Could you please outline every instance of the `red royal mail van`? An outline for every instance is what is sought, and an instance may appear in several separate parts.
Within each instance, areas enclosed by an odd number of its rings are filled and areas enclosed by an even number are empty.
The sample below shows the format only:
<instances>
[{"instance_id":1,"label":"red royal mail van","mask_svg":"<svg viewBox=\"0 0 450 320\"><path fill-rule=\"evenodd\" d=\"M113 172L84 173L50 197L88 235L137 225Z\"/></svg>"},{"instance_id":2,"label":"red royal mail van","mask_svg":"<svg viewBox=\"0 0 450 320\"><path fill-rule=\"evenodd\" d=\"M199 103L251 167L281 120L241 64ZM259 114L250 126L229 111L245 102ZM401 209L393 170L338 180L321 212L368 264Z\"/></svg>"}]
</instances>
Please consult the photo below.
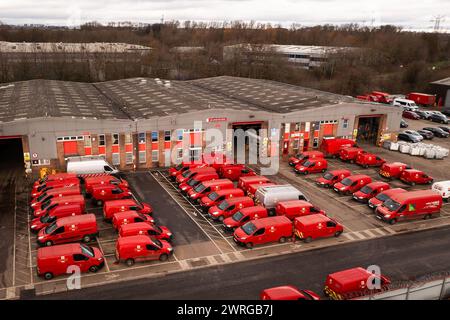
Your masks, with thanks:
<instances>
[{"instance_id":1,"label":"red royal mail van","mask_svg":"<svg viewBox=\"0 0 450 320\"><path fill-rule=\"evenodd\" d=\"M80 186L80 180L77 178L69 178L71 179L58 180L50 181L38 186L38 187L32 189L31 194L31 198L34 198L39 196L43 193L50 190L58 188L62 188L76 186Z\"/></svg>"},{"instance_id":2,"label":"red royal mail van","mask_svg":"<svg viewBox=\"0 0 450 320\"><path fill-rule=\"evenodd\" d=\"M103 206L103 215L106 220L111 220L114 214L118 212L129 211L136 211L143 214L152 215L153 211L152 207L148 204L143 202L141 204L134 199L121 199L123 200L118 200L106 201Z\"/></svg>"},{"instance_id":3,"label":"red royal mail van","mask_svg":"<svg viewBox=\"0 0 450 320\"><path fill-rule=\"evenodd\" d=\"M388 289L385 287L391 283L389 279L383 275L378 276L380 287L381 288L372 290L368 289L369 282L376 277L373 273L361 267L357 267L328 275L325 284L324 291L326 295L335 300L340 300L362 296Z\"/></svg>"},{"instance_id":4,"label":"red royal mail van","mask_svg":"<svg viewBox=\"0 0 450 320\"><path fill-rule=\"evenodd\" d=\"M382 205L385 201L389 200L393 196L400 193L407 192L405 189L399 188L392 188L394 189L389 189L380 193L376 196L372 198L368 201L368 206L373 209L374 209L380 205Z\"/></svg>"},{"instance_id":5,"label":"red royal mail van","mask_svg":"<svg viewBox=\"0 0 450 320\"><path fill-rule=\"evenodd\" d=\"M34 182L33 187L38 187L36 186L42 185L51 181L62 181L68 179L74 179L74 178L78 179L78 178L77 174L71 173L59 173L55 174L47 175L42 179L40 179Z\"/></svg>"},{"instance_id":6,"label":"red royal mail van","mask_svg":"<svg viewBox=\"0 0 450 320\"><path fill-rule=\"evenodd\" d=\"M207 181L209 181L219 179L219 177L217 173L213 171L210 172L200 173L191 178L185 182L179 185L179 189L185 194L187 193L193 188L202 182Z\"/></svg>"},{"instance_id":7,"label":"red royal mail van","mask_svg":"<svg viewBox=\"0 0 450 320\"><path fill-rule=\"evenodd\" d=\"M92 198L95 203L100 206L106 201L116 200L123 199L128 199L132 197L132 193L129 189L110 184L103 185L94 185L92 188Z\"/></svg>"},{"instance_id":8,"label":"red royal mail van","mask_svg":"<svg viewBox=\"0 0 450 320\"><path fill-rule=\"evenodd\" d=\"M203 210L207 212L209 208L218 204L222 202L223 200L232 198L237 197L242 197L245 195L243 190L239 188L233 188L231 189L226 189L212 192L207 196L202 197L199 202L199 203Z\"/></svg>"},{"instance_id":9,"label":"red royal mail van","mask_svg":"<svg viewBox=\"0 0 450 320\"><path fill-rule=\"evenodd\" d=\"M46 227L55 221L60 218L71 216L80 215L85 212L79 204L69 204L67 205L63 205L57 206L46 213L46 214L34 219L30 223L30 228L32 232L37 232L43 228Z\"/></svg>"},{"instance_id":10,"label":"red royal mail van","mask_svg":"<svg viewBox=\"0 0 450 320\"><path fill-rule=\"evenodd\" d=\"M322 210L316 207L312 204L306 201L302 200L292 200L286 201L278 202L275 209L276 215L281 216L285 216L292 220L299 216L309 215L313 214L317 214L326 215L325 211Z\"/></svg>"},{"instance_id":11,"label":"red royal mail van","mask_svg":"<svg viewBox=\"0 0 450 320\"><path fill-rule=\"evenodd\" d=\"M248 191L248 189L249 185L254 184L270 183L271 181L266 177L258 175L254 175L256 176L251 176L241 177L239 178L238 187L242 189L246 194Z\"/></svg>"},{"instance_id":12,"label":"red royal mail van","mask_svg":"<svg viewBox=\"0 0 450 320\"><path fill-rule=\"evenodd\" d=\"M388 183L379 181L375 181L366 185L359 190L353 193L353 199L360 202L367 202L381 192L390 189L390 185Z\"/></svg>"},{"instance_id":13,"label":"red royal mail van","mask_svg":"<svg viewBox=\"0 0 450 320\"><path fill-rule=\"evenodd\" d=\"M294 156L289 158L288 162L290 166L295 166L309 159L324 158L324 154L322 152L318 151L305 151L307 152L300 153Z\"/></svg>"},{"instance_id":14,"label":"red royal mail van","mask_svg":"<svg viewBox=\"0 0 450 320\"><path fill-rule=\"evenodd\" d=\"M252 184L248 186L247 190L247 194L250 198L254 198L257 191L260 188L272 186L274 186L277 184L275 183L265 183L259 184L261 183L255 183L257 184Z\"/></svg>"},{"instance_id":15,"label":"red royal mail van","mask_svg":"<svg viewBox=\"0 0 450 320\"><path fill-rule=\"evenodd\" d=\"M173 235L167 227L163 226L158 226L151 223L145 222L135 222L137 223L125 224L121 225L119 229L119 236L124 237L140 235L147 235L153 238L160 240L170 241L173 239Z\"/></svg>"},{"instance_id":16,"label":"red royal mail van","mask_svg":"<svg viewBox=\"0 0 450 320\"><path fill-rule=\"evenodd\" d=\"M83 196L81 195L69 195L71 196L66 196L53 198L46 202L42 204L40 208L33 212L34 216L35 217L39 217L51 212L55 208L59 206L73 204L77 204L81 207L83 212L84 212L85 208L85 200Z\"/></svg>"},{"instance_id":17,"label":"red royal mail van","mask_svg":"<svg viewBox=\"0 0 450 320\"><path fill-rule=\"evenodd\" d=\"M138 236L119 237L116 243L116 258L118 262L125 262L128 266L132 266L135 262L142 261L155 260L166 261L173 253L173 249L169 242L162 240L153 239L149 236L145 235L136 235Z\"/></svg>"},{"instance_id":18,"label":"red royal mail van","mask_svg":"<svg viewBox=\"0 0 450 320\"><path fill-rule=\"evenodd\" d=\"M131 211L127 211L119 212L115 213L112 218L112 223L115 229L117 230L123 225L127 224L131 224L141 222L145 222L153 224L155 223L155 220L150 215L146 214L139 213L138 211L130 210Z\"/></svg>"},{"instance_id":19,"label":"red royal mail van","mask_svg":"<svg viewBox=\"0 0 450 320\"><path fill-rule=\"evenodd\" d=\"M334 170L324 173L324 175L316 180L316 184L319 186L328 188L334 185L334 184L351 175L351 172L348 170L342 169L344 170Z\"/></svg>"},{"instance_id":20,"label":"red royal mail van","mask_svg":"<svg viewBox=\"0 0 450 320\"><path fill-rule=\"evenodd\" d=\"M173 180L175 180L177 175L181 174L187 170L192 169L197 167L208 166L207 164L199 163L187 162L183 162L169 169L169 177Z\"/></svg>"},{"instance_id":21,"label":"red royal mail van","mask_svg":"<svg viewBox=\"0 0 450 320\"><path fill-rule=\"evenodd\" d=\"M181 184L188 181L189 179L194 178L197 174L202 173L212 172L216 172L216 169L215 169L211 167L198 167L190 169L189 169L178 175L177 174L176 181L179 184Z\"/></svg>"},{"instance_id":22,"label":"red royal mail van","mask_svg":"<svg viewBox=\"0 0 450 320\"><path fill-rule=\"evenodd\" d=\"M250 221L235 230L233 238L238 245L245 246L251 248L255 245L279 241L277 242L283 243L292 237L293 232L292 221L284 216L274 216Z\"/></svg>"},{"instance_id":23,"label":"red royal mail van","mask_svg":"<svg viewBox=\"0 0 450 320\"><path fill-rule=\"evenodd\" d=\"M379 174L385 178L390 179L396 178L400 178L401 173L405 170L410 168L409 166L403 163L399 162L394 162L392 163L384 163L381 167L379 173Z\"/></svg>"},{"instance_id":24,"label":"red royal mail van","mask_svg":"<svg viewBox=\"0 0 450 320\"><path fill-rule=\"evenodd\" d=\"M208 211L209 217L214 220L222 221L226 218L230 217L235 213L243 208L250 207L255 205L253 200L249 197L235 197L224 200L216 206L210 207Z\"/></svg>"},{"instance_id":25,"label":"red royal mail van","mask_svg":"<svg viewBox=\"0 0 450 320\"><path fill-rule=\"evenodd\" d=\"M311 215L296 217L294 221L294 225L295 231L296 236L301 239L308 243L315 239L334 236L337 237L341 235L343 231L343 226L336 221L326 216L322 215L314 214L316 215Z\"/></svg>"},{"instance_id":26,"label":"red royal mail van","mask_svg":"<svg viewBox=\"0 0 450 320\"><path fill-rule=\"evenodd\" d=\"M262 206L254 206L250 207L243 208L235 213L230 217L226 218L223 222L223 226L224 230L228 232L233 231L238 227L242 226L242 225L251 220L268 217L268 212L266 208Z\"/></svg>"},{"instance_id":27,"label":"red royal mail van","mask_svg":"<svg viewBox=\"0 0 450 320\"><path fill-rule=\"evenodd\" d=\"M351 175L339 182L335 184L334 183L333 190L341 194L345 194L348 195L353 193L357 191L363 187L364 186L372 182L372 178L366 175Z\"/></svg>"},{"instance_id":28,"label":"red royal mail van","mask_svg":"<svg viewBox=\"0 0 450 320\"><path fill-rule=\"evenodd\" d=\"M194 201L212 192L226 189L230 189L234 188L234 185L232 181L228 179L215 179L217 180L204 181L200 183L190 190L188 191L188 195L190 199Z\"/></svg>"},{"instance_id":29,"label":"red royal mail van","mask_svg":"<svg viewBox=\"0 0 450 320\"><path fill-rule=\"evenodd\" d=\"M77 186L65 187L61 188L53 189L47 191L36 198L32 200L31 204L32 210L36 210L40 208L42 204L48 201L53 198L74 195L79 195L81 194L81 190L79 185Z\"/></svg>"},{"instance_id":30,"label":"red royal mail van","mask_svg":"<svg viewBox=\"0 0 450 320\"><path fill-rule=\"evenodd\" d=\"M419 170L413 169L406 169L401 173L400 178L402 181L413 186L417 184L432 184L434 179L430 176Z\"/></svg>"},{"instance_id":31,"label":"red royal mail van","mask_svg":"<svg viewBox=\"0 0 450 320\"><path fill-rule=\"evenodd\" d=\"M339 154L341 149L345 148L354 147L356 146L356 142L352 140L332 137L330 138L323 138L320 148L321 149L319 150L323 152L325 157L331 157L335 158L340 155Z\"/></svg>"},{"instance_id":32,"label":"red royal mail van","mask_svg":"<svg viewBox=\"0 0 450 320\"><path fill-rule=\"evenodd\" d=\"M344 148L340 150L339 154L339 158L343 161L354 163L356 159L356 157L360 154L367 153L361 148L355 147L351 147L349 148Z\"/></svg>"},{"instance_id":33,"label":"red royal mail van","mask_svg":"<svg viewBox=\"0 0 450 320\"><path fill-rule=\"evenodd\" d=\"M241 164L235 164L233 165L225 165L220 168L219 168L218 172L220 176L220 177L224 178L229 179L232 181L238 181L240 177L247 176L254 176L257 174L253 170Z\"/></svg>"},{"instance_id":34,"label":"red royal mail van","mask_svg":"<svg viewBox=\"0 0 450 320\"><path fill-rule=\"evenodd\" d=\"M49 280L56 276L62 275L73 271L67 269L73 265L79 267L81 272L96 272L104 266L105 262L102 252L97 248L78 243L73 243L41 248L38 248L37 255L37 274L47 280Z\"/></svg>"},{"instance_id":35,"label":"red royal mail van","mask_svg":"<svg viewBox=\"0 0 450 320\"><path fill-rule=\"evenodd\" d=\"M377 219L378 218L391 224L395 224L397 221L417 219L422 218L426 219L430 218L434 215L439 215L443 201L441 195L431 190L420 190L416 191L406 192L394 195L388 200L376 208Z\"/></svg>"},{"instance_id":36,"label":"red royal mail van","mask_svg":"<svg viewBox=\"0 0 450 320\"><path fill-rule=\"evenodd\" d=\"M88 177L84 179L86 193L88 194L92 194L92 189L94 186L105 185L114 185L120 188L123 188L128 189L129 185L127 181L123 179L110 175L102 175L100 176Z\"/></svg>"},{"instance_id":37,"label":"red royal mail van","mask_svg":"<svg viewBox=\"0 0 450 320\"><path fill-rule=\"evenodd\" d=\"M43 246L48 246L70 242L75 242L82 241L87 243L98 236L98 231L95 214L84 214L82 215L78 215L60 218L47 227L41 229L38 234L37 241L38 245Z\"/></svg>"},{"instance_id":38,"label":"red royal mail van","mask_svg":"<svg viewBox=\"0 0 450 320\"><path fill-rule=\"evenodd\" d=\"M320 300L320 296L313 292L309 290L300 290L293 286L287 285L286 286L282 286L265 289L260 293L260 299L263 300Z\"/></svg>"},{"instance_id":39,"label":"red royal mail van","mask_svg":"<svg viewBox=\"0 0 450 320\"><path fill-rule=\"evenodd\" d=\"M382 166L382 164L386 162L385 160L378 156L374 154L370 153L364 153L357 155L356 160L355 162L359 165L365 168L368 168L369 166L378 167Z\"/></svg>"},{"instance_id":40,"label":"red royal mail van","mask_svg":"<svg viewBox=\"0 0 450 320\"><path fill-rule=\"evenodd\" d=\"M324 172L327 170L328 166L327 160L322 158L318 158L314 159L309 159L301 163L296 165L294 171L297 173L306 175L310 173L313 173Z\"/></svg>"}]
</instances>

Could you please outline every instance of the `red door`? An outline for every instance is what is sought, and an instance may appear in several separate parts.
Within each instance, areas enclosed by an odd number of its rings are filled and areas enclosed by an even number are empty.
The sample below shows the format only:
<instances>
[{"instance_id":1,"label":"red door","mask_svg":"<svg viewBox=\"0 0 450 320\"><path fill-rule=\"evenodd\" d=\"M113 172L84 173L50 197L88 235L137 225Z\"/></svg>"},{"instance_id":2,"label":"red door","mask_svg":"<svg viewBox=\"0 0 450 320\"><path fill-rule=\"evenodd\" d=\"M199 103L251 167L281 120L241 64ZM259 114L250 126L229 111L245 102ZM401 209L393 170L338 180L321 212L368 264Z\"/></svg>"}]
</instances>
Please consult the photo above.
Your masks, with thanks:
<instances>
[{"instance_id":1,"label":"red door","mask_svg":"<svg viewBox=\"0 0 450 320\"><path fill-rule=\"evenodd\" d=\"M76 155L78 154L77 147L77 141L64 141L63 144L64 151L64 155Z\"/></svg>"}]
</instances>

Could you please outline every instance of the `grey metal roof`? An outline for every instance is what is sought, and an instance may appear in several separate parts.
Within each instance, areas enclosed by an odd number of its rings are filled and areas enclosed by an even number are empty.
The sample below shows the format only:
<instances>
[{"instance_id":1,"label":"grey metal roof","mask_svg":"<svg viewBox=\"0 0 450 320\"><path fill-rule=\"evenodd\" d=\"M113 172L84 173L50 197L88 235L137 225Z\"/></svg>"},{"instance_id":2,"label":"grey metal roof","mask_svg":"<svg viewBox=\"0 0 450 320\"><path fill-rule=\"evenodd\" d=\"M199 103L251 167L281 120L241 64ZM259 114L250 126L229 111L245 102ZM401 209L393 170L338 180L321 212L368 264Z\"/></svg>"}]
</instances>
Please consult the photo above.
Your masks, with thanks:
<instances>
[{"instance_id":1,"label":"grey metal roof","mask_svg":"<svg viewBox=\"0 0 450 320\"><path fill-rule=\"evenodd\" d=\"M450 86L450 76L449 78L446 78L436 81L430 83L440 85L446 86Z\"/></svg>"}]
</instances>

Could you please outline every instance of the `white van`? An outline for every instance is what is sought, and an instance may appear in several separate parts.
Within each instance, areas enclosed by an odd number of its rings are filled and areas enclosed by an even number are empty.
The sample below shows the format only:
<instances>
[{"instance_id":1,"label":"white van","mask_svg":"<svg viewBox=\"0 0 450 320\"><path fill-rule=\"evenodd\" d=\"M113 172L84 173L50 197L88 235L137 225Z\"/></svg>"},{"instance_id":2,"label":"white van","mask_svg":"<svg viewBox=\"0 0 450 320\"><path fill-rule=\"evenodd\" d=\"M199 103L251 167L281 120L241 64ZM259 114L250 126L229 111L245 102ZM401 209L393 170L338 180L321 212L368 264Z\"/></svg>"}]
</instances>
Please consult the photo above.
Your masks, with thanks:
<instances>
[{"instance_id":1,"label":"white van","mask_svg":"<svg viewBox=\"0 0 450 320\"><path fill-rule=\"evenodd\" d=\"M436 182L434 183L431 188L432 190L437 192L441 195L444 200L448 202L450 197L450 180L446 180L448 181L444 181Z\"/></svg>"},{"instance_id":2,"label":"white van","mask_svg":"<svg viewBox=\"0 0 450 320\"><path fill-rule=\"evenodd\" d=\"M408 111L417 111L419 108L416 103L412 100L397 98L395 99L394 99L392 103L394 106L398 106L403 108L403 110Z\"/></svg>"},{"instance_id":3,"label":"white van","mask_svg":"<svg viewBox=\"0 0 450 320\"><path fill-rule=\"evenodd\" d=\"M112 174L116 174L120 171L114 167L101 157L89 156L81 156L79 157L70 157L66 159L67 163L67 173L85 174L106 173Z\"/></svg>"},{"instance_id":4,"label":"white van","mask_svg":"<svg viewBox=\"0 0 450 320\"><path fill-rule=\"evenodd\" d=\"M268 210L270 215L275 215L275 208L278 202L282 201L297 200L302 200L309 201L304 194L297 189L291 185L273 185L275 186L260 187L256 192L255 196L255 200L256 204L260 204L264 206Z\"/></svg>"}]
</instances>

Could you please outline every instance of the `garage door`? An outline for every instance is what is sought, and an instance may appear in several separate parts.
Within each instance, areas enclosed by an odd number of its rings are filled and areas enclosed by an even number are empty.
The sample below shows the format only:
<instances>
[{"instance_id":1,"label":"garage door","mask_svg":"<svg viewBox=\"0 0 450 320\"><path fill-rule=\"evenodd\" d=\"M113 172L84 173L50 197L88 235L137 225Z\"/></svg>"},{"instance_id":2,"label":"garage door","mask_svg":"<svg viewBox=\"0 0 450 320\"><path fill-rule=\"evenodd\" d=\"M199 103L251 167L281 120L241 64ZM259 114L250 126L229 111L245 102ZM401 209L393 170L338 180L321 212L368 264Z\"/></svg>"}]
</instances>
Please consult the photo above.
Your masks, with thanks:
<instances>
[{"instance_id":1,"label":"garage door","mask_svg":"<svg viewBox=\"0 0 450 320\"><path fill-rule=\"evenodd\" d=\"M64 150L64 155L74 155L78 154L77 147L77 141L65 141L63 142Z\"/></svg>"}]
</instances>

